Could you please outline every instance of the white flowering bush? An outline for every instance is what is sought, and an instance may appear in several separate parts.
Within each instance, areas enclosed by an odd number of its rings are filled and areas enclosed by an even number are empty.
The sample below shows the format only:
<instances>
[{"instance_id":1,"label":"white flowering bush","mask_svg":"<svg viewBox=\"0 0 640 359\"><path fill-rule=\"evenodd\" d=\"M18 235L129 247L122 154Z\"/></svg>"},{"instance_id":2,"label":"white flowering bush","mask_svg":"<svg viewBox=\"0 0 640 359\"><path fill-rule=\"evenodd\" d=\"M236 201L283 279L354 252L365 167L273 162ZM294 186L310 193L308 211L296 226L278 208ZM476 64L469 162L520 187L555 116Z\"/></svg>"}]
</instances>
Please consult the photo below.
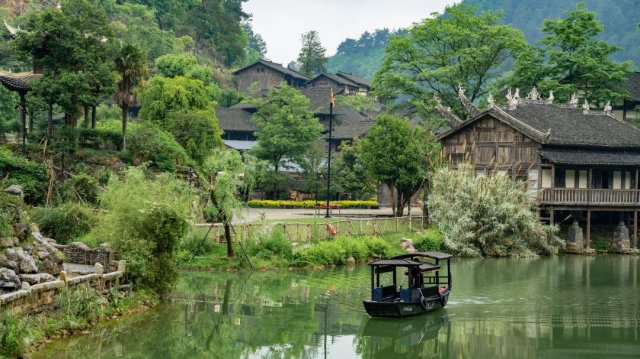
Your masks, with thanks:
<instances>
[{"instance_id":1,"label":"white flowering bush","mask_svg":"<svg viewBox=\"0 0 640 359\"><path fill-rule=\"evenodd\" d=\"M442 167L434 172L432 179L432 191L428 201L431 219L444 235L444 245L447 250L462 256L493 256L500 257L515 256L519 257L540 254L556 254L564 242L557 236L558 227L541 224L535 212L533 201L525 191L524 185L503 175L496 175L476 178L473 166L463 163L457 170Z\"/></svg>"}]
</instances>

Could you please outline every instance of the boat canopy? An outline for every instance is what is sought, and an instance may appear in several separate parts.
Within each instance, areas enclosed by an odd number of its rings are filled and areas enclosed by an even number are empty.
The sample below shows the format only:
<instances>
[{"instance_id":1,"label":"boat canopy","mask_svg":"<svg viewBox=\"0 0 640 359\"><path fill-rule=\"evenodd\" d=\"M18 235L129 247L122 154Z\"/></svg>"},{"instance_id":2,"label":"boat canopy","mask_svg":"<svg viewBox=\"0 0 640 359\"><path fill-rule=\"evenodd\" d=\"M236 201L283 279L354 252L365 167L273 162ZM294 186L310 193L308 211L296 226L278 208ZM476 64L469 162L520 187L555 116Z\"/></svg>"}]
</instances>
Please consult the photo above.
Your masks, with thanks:
<instances>
[{"instance_id":1,"label":"boat canopy","mask_svg":"<svg viewBox=\"0 0 640 359\"><path fill-rule=\"evenodd\" d=\"M452 255L447 253L439 252L418 252L414 253L409 253L391 257L392 260L403 259L409 259L417 257L426 257L437 260L448 259L452 257Z\"/></svg>"}]
</instances>

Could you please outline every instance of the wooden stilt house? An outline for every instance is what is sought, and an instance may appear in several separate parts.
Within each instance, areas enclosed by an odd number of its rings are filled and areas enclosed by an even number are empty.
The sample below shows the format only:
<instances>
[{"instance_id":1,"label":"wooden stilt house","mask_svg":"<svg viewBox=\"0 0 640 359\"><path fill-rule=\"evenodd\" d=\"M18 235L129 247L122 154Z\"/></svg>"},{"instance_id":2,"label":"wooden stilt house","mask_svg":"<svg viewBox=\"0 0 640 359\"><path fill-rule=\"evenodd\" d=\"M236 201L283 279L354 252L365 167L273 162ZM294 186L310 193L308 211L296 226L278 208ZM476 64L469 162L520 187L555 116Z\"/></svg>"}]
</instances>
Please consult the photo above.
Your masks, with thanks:
<instances>
[{"instance_id":1,"label":"wooden stilt house","mask_svg":"<svg viewBox=\"0 0 640 359\"><path fill-rule=\"evenodd\" d=\"M466 160L475 166L477 175L503 174L523 182L532 195L536 198L542 218L546 218L552 223L570 215L576 223L586 228L582 245L587 251L590 247L592 217L596 214L608 213L609 217L619 217L621 222L631 226L631 248L638 248L638 212L640 208L639 174L640 164L640 129L611 115L611 109L608 105L604 111L591 111L587 102L579 109L575 98L567 105L552 105L553 99L544 100L536 93L524 99L508 95L509 105L504 107L497 106L489 98L489 108L485 111L477 113L467 120L439 136L444 154L454 166Z\"/></svg>"}]
</instances>

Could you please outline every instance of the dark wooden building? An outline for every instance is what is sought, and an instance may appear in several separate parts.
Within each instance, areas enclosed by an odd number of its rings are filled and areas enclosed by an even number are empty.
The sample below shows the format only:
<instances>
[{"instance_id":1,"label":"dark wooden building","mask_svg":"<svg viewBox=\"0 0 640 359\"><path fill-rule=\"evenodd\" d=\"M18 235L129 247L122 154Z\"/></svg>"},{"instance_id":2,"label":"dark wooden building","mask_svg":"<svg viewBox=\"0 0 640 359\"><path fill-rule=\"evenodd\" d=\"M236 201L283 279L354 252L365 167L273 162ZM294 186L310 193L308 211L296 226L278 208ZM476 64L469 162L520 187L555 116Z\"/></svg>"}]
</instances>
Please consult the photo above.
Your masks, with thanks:
<instances>
[{"instance_id":1,"label":"dark wooden building","mask_svg":"<svg viewBox=\"0 0 640 359\"><path fill-rule=\"evenodd\" d=\"M344 95L369 95L370 82L362 77L357 76L341 72L336 73L338 74L322 73L307 82L307 87L324 87L333 88L335 92L338 92Z\"/></svg>"},{"instance_id":2,"label":"dark wooden building","mask_svg":"<svg viewBox=\"0 0 640 359\"><path fill-rule=\"evenodd\" d=\"M466 160L475 166L477 175L503 174L523 182L529 191L537 200L542 218L548 218L551 223L571 216L578 223L586 226L584 248L589 250L592 217L596 216L613 218L631 224L632 238L631 246L637 249L638 211L640 207L639 175L640 163L640 130L626 122L616 118L608 112L596 112L571 106L561 106L549 104L542 100L532 101L519 99L507 108L493 106L439 136L444 154L454 166Z\"/></svg>"},{"instance_id":3,"label":"dark wooden building","mask_svg":"<svg viewBox=\"0 0 640 359\"><path fill-rule=\"evenodd\" d=\"M246 92L254 86L259 91L264 93L276 87L280 86L283 82L292 87L301 88L309 81L309 78L302 74L282 66L283 65L264 60L258 61L234 72L237 92Z\"/></svg>"}]
</instances>

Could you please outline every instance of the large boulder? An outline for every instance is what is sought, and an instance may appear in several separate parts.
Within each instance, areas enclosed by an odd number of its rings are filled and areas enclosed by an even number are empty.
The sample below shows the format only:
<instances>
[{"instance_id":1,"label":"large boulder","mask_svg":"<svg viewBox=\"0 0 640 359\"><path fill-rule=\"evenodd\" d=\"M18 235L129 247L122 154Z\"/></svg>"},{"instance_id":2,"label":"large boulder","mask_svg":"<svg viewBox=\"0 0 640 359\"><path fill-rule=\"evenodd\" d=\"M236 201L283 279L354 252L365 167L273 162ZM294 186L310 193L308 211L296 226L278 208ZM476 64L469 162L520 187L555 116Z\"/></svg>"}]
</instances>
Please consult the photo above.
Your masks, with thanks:
<instances>
[{"instance_id":1,"label":"large boulder","mask_svg":"<svg viewBox=\"0 0 640 359\"><path fill-rule=\"evenodd\" d=\"M7 268L0 268L0 290L7 291L11 291L18 290L21 286L21 281L14 271Z\"/></svg>"},{"instance_id":2,"label":"large boulder","mask_svg":"<svg viewBox=\"0 0 640 359\"><path fill-rule=\"evenodd\" d=\"M14 271L18 270L18 262L15 261L8 258L4 253L0 253L0 268L6 268L10 269Z\"/></svg>"},{"instance_id":3,"label":"large boulder","mask_svg":"<svg viewBox=\"0 0 640 359\"><path fill-rule=\"evenodd\" d=\"M13 237L2 237L4 238L0 238L0 249L6 248L10 248L19 245L19 241L17 238Z\"/></svg>"},{"instance_id":4,"label":"large boulder","mask_svg":"<svg viewBox=\"0 0 640 359\"><path fill-rule=\"evenodd\" d=\"M23 249L19 247L13 247L5 250L5 256L11 261L15 261L18 265L18 269L20 273L38 273L38 268L35 261L33 257L27 253L25 253Z\"/></svg>"}]
</instances>

